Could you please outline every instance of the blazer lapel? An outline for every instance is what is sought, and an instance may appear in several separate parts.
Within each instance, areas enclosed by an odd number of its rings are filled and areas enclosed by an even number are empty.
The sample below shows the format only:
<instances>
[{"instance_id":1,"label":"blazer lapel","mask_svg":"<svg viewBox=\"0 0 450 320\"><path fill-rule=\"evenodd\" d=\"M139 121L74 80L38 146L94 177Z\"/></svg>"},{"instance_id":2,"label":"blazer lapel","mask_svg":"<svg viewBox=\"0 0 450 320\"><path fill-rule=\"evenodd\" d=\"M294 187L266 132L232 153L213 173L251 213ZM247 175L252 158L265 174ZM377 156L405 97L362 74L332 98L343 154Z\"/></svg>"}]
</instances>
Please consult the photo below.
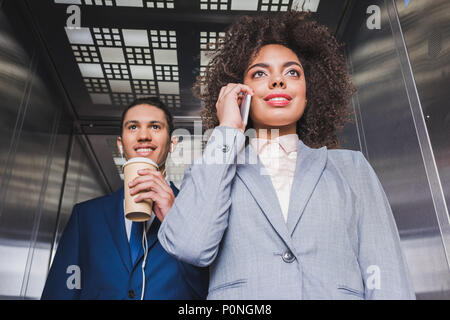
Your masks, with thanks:
<instances>
[{"instance_id":1,"label":"blazer lapel","mask_svg":"<svg viewBox=\"0 0 450 320\"><path fill-rule=\"evenodd\" d=\"M291 192L288 212L287 225L290 237L293 233L303 213L307 203L325 167L327 159L327 148L323 147L319 149L314 149L307 147L300 139L298 150L298 155Z\"/></svg>"},{"instance_id":2,"label":"blazer lapel","mask_svg":"<svg viewBox=\"0 0 450 320\"><path fill-rule=\"evenodd\" d=\"M124 210L123 205L124 193L124 189L122 188L111 195L112 201L105 202L104 211L104 215L110 229L113 240L123 262L129 273L131 270L131 262L130 251L127 237L126 232L124 220Z\"/></svg>"},{"instance_id":3,"label":"blazer lapel","mask_svg":"<svg viewBox=\"0 0 450 320\"><path fill-rule=\"evenodd\" d=\"M252 195L275 230L288 246L291 246L291 241L286 224L283 218L279 201L269 175L265 171L264 167L256 153L250 145L248 145L245 150L245 154L246 164L242 165L237 164L237 174L244 183ZM249 163L249 159L257 159L257 163Z\"/></svg>"}]
</instances>

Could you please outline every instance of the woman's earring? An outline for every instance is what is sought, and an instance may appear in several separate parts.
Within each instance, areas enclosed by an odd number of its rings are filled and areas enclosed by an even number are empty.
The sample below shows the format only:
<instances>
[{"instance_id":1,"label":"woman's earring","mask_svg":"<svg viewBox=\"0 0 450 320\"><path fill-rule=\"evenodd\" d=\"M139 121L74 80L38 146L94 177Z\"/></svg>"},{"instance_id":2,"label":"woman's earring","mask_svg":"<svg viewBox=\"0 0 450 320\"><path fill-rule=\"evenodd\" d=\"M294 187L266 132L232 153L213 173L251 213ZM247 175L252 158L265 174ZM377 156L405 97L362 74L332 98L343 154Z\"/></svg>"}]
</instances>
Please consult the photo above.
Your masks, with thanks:
<instances>
[{"instance_id":1,"label":"woman's earring","mask_svg":"<svg viewBox=\"0 0 450 320\"><path fill-rule=\"evenodd\" d=\"M123 160L124 157L123 152L123 147L121 146L120 145L119 150L120 154Z\"/></svg>"}]
</instances>

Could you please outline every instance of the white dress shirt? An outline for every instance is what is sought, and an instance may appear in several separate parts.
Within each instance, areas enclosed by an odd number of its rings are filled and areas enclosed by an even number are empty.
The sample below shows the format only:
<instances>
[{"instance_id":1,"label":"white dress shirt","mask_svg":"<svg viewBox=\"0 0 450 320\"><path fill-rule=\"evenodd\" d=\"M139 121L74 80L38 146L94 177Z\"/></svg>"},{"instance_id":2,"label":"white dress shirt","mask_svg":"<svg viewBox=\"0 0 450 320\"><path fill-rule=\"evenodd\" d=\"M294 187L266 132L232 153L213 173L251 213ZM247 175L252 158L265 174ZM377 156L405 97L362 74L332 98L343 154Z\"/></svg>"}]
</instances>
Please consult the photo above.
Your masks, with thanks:
<instances>
[{"instance_id":1,"label":"white dress shirt","mask_svg":"<svg viewBox=\"0 0 450 320\"><path fill-rule=\"evenodd\" d=\"M250 140L250 144L257 153L261 161L270 177L278 198L285 222L287 221L288 211L292 184L296 167L297 153L299 139L297 134L288 134L272 139L268 139L254 138Z\"/></svg>"}]
</instances>

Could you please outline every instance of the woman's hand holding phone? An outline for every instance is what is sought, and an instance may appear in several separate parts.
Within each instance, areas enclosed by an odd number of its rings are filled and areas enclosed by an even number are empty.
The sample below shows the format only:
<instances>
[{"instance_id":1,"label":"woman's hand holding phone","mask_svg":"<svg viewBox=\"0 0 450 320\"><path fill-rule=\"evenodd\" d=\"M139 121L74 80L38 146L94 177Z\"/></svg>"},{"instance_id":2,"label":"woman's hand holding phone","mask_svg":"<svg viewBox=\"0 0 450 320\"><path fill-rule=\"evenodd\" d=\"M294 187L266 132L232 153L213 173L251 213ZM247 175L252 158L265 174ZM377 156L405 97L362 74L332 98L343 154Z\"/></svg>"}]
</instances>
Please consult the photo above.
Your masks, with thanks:
<instances>
[{"instance_id":1,"label":"woman's hand holding phone","mask_svg":"<svg viewBox=\"0 0 450 320\"><path fill-rule=\"evenodd\" d=\"M217 114L220 126L227 126L231 127L236 128L244 133L246 124L243 122L240 111L240 105L242 101L245 94L253 95L253 91L248 85L231 83L226 86L222 87L217 101L216 106Z\"/></svg>"}]
</instances>

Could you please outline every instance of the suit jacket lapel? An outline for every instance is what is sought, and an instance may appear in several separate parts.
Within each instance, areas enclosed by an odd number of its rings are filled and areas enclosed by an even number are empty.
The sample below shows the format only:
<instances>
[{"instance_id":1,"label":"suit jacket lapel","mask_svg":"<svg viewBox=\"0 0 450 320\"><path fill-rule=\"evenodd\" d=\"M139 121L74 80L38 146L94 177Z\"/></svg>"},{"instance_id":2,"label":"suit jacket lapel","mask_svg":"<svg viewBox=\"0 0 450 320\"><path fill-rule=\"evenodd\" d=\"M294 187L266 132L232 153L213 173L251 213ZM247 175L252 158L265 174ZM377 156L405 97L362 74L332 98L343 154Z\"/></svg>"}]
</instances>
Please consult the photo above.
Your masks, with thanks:
<instances>
[{"instance_id":1,"label":"suit jacket lapel","mask_svg":"<svg viewBox=\"0 0 450 320\"><path fill-rule=\"evenodd\" d=\"M127 237L126 232L124 220L124 210L123 205L124 193L124 189L122 188L111 195L111 201L106 201L104 208L104 215L110 229L112 237L117 248L119 252L121 258L129 273L131 270L131 262L130 251Z\"/></svg>"},{"instance_id":2,"label":"suit jacket lapel","mask_svg":"<svg viewBox=\"0 0 450 320\"><path fill-rule=\"evenodd\" d=\"M287 222L287 226L289 230L289 234L291 237L303 213L307 203L325 167L327 159L327 151L326 147L315 149L310 148L301 141L299 141L298 151L298 155L290 197Z\"/></svg>"},{"instance_id":3,"label":"suit jacket lapel","mask_svg":"<svg viewBox=\"0 0 450 320\"><path fill-rule=\"evenodd\" d=\"M288 246L291 246L291 241L285 221L284 221L279 201L269 175L264 173L265 169L256 153L250 145L248 145L245 150L245 154L246 164L237 166L237 174L242 180L252 195L275 230ZM249 159L257 159L257 164L249 163Z\"/></svg>"}]
</instances>

